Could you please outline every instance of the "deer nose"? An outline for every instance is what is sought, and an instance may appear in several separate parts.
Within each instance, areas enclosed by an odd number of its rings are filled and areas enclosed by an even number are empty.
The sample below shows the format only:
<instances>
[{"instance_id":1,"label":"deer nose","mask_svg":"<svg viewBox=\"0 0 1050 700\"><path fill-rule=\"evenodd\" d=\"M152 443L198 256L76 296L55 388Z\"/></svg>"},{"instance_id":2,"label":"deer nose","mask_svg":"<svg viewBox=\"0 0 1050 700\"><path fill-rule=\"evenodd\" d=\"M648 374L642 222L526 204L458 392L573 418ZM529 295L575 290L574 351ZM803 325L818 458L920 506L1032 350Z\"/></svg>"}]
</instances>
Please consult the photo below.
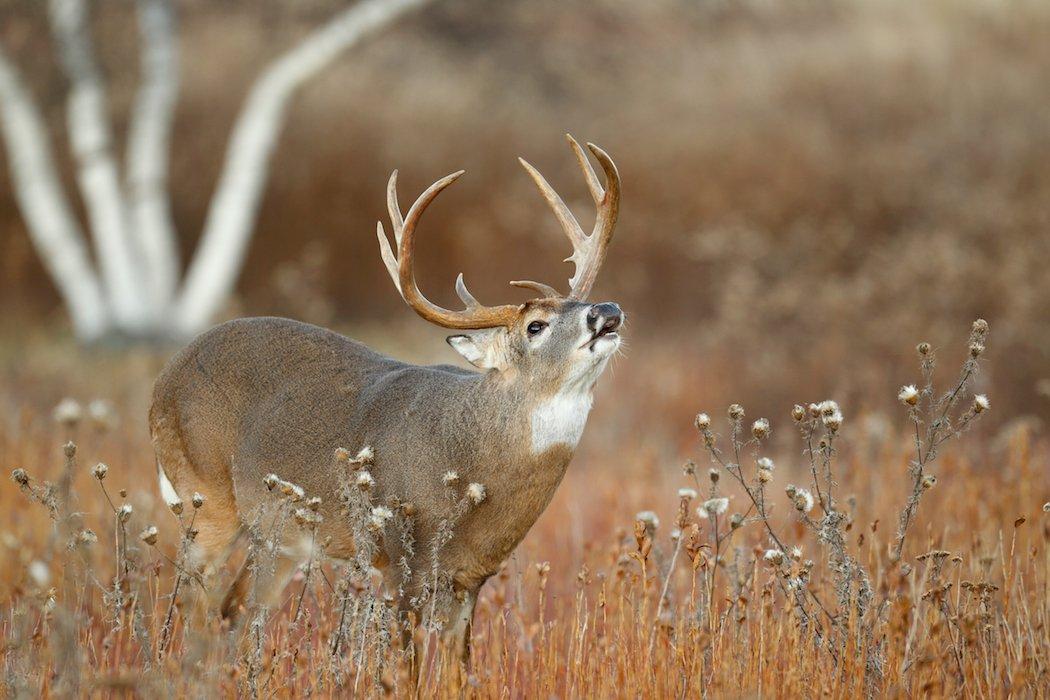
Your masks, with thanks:
<instances>
[{"instance_id":1,"label":"deer nose","mask_svg":"<svg viewBox=\"0 0 1050 700\"><path fill-rule=\"evenodd\" d=\"M623 312L617 304L609 302L592 305L588 311L586 320L588 329L594 333L606 333L614 331L623 323Z\"/></svg>"}]
</instances>

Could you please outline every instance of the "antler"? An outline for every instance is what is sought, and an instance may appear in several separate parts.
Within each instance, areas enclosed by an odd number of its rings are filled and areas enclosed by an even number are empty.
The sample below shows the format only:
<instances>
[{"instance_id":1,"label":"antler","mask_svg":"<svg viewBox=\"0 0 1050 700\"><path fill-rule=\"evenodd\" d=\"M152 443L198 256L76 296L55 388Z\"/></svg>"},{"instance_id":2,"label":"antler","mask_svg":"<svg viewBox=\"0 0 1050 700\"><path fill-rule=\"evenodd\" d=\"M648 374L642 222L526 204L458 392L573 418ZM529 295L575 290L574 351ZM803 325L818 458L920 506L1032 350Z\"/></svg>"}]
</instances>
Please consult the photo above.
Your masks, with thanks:
<instances>
[{"instance_id":1,"label":"antler","mask_svg":"<svg viewBox=\"0 0 1050 700\"><path fill-rule=\"evenodd\" d=\"M607 184L602 187L587 157L577 141L567 133L568 141L575 154L597 209L597 216L594 228L590 235L586 234L575 217L562 199L536 169L523 159L518 159L530 175L545 198L572 243L574 252L566 261L575 263L575 273L569 281L571 299L584 300L590 292L606 254L618 216L620 195L620 181L615 164L604 151L592 143L587 143L587 147L603 168ZM548 286L533 282L513 283L535 289L548 296L557 296L556 292Z\"/></svg>"},{"instance_id":2,"label":"antler","mask_svg":"<svg viewBox=\"0 0 1050 700\"><path fill-rule=\"evenodd\" d=\"M491 307L481 305L466 288L462 273L458 275L455 286L457 294L467 308L463 311L448 310L431 303L419 290L414 279L413 262L415 229L422 214L439 193L462 175L464 171L455 172L437 181L424 191L410 208L406 216L402 216L396 195L397 173L395 169L390 178L387 191L387 203L398 253L395 259L381 221L377 223L377 234L380 244L382 258L395 285L406 303L425 319L443 327L458 329L477 329L511 325L518 316L520 308L514 304Z\"/></svg>"}]
</instances>

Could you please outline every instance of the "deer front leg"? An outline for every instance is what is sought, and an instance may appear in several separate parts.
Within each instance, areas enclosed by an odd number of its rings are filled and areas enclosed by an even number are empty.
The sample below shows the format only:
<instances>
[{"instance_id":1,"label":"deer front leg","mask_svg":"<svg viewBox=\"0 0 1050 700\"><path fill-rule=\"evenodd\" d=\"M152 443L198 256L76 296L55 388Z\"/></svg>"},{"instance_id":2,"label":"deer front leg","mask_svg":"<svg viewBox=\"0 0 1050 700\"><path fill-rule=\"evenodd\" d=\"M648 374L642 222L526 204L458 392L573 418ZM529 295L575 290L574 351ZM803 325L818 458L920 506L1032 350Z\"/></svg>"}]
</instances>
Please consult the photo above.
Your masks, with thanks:
<instances>
[{"instance_id":1,"label":"deer front leg","mask_svg":"<svg viewBox=\"0 0 1050 700\"><path fill-rule=\"evenodd\" d=\"M461 590L457 596L458 606L453 608L453 613L442 635L443 642L458 655L464 665L469 666L472 622L477 599L478 589L472 590Z\"/></svg>"}]
</instances>

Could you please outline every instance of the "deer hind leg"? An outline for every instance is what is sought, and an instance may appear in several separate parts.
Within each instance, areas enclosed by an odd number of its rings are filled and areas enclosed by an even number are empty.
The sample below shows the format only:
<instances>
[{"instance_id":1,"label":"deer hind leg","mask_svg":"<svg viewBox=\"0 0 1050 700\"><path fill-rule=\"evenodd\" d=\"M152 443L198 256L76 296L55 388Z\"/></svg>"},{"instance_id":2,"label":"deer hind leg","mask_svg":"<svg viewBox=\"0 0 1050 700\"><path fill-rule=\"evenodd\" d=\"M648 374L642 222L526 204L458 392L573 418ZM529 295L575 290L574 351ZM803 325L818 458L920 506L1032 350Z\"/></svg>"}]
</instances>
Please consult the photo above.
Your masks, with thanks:
<instances>
[{"instance_id":1,"label":"deer hind leg","mask_svg":"<svg viewBox=\"0 0 1050 700\"><path fill-rule=\"evenodd\" d=\"M188 456L178 432L172 428L171 423L163 418L156 418L151 422L161 495L169 506L176 501L183 503L182 525L197 531L190 549L191 563L205 579L212 579L228 557L232 545L241 531L232 490L221 479L215 483L199 478L203 472ZM199 493L205 498L202 507L196 510L192 504L193 493Z\"/></svg>"}]
</instances>

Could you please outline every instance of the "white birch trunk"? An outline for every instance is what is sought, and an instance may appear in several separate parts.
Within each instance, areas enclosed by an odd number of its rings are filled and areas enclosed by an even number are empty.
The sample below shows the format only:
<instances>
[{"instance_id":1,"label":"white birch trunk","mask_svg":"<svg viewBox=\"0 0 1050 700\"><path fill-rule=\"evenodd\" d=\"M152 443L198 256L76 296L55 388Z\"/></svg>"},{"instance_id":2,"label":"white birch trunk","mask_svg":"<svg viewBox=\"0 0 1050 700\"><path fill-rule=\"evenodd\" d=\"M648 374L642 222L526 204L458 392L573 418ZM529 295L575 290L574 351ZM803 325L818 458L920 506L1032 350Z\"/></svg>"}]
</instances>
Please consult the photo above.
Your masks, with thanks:
<instances>
[{"instance_id":1,"label":"white birch trunk","mask_svg":"<svg viewBox=\"0 0 1050 700\"><path fill-rule=\"evenodd\" d=\"M407 11L423 4L428 0L364 0L338 15L268 67L254 85L234 127L218 187L210 206L200 246L192 262L175 310L175 331L185 335L197 333L210 322L232 291L244 259L266 177L269 159L284 121L286 106L297 88L332 62L344 51L371 32L381 29Z\"/></svg>"},{"instance_id":2,"label":"white birch trunk","mask_svg":"<svg viewBox=\"0 0 1050 700\"><path fill-rule=\"evenodd\" d=\"M140 279L145 276L127 231L127 216L119 174L113 153L105 93L94 57L87 25L85 0L50 0L50 17L61 60L70 82L67 116L69 137L77 168L77 179L86 207L96 251L96 257L116 325L130 335L150 332L150 312Z\"/></svg>"},{"instance_id":3,"label":"white birch trunk","mask_svg":"<svg viewBox=\"0 0 1050 700\"><path fill-rule=\"evenodd\" d=\"M55 169L45 123L12 64L0 49L0 133L3 137L16 198L31 240L41 260L51 277L69 313L77 337L88 342L100 339L109 328L109 319L102 289L93 269L82 233L67 201Z\"/></svg>"},{"instance_id":4,"label":"white birch trunk","mask_svg":"<svg viewBox=\"0 0 1050 700\"><path fill-rule=\"evenodd\" d=\"M138 19L141 46L140 59L141 84L132 111L128 137L125 173L129 224L133 239L138 241L146 274L143 280L152 310L158 323L171 302L178 284L179 256L168 191L169 150L178 88L178 54L175 36L175 14L170 0L138 0Z\"/></svg>"}]
</instances>

